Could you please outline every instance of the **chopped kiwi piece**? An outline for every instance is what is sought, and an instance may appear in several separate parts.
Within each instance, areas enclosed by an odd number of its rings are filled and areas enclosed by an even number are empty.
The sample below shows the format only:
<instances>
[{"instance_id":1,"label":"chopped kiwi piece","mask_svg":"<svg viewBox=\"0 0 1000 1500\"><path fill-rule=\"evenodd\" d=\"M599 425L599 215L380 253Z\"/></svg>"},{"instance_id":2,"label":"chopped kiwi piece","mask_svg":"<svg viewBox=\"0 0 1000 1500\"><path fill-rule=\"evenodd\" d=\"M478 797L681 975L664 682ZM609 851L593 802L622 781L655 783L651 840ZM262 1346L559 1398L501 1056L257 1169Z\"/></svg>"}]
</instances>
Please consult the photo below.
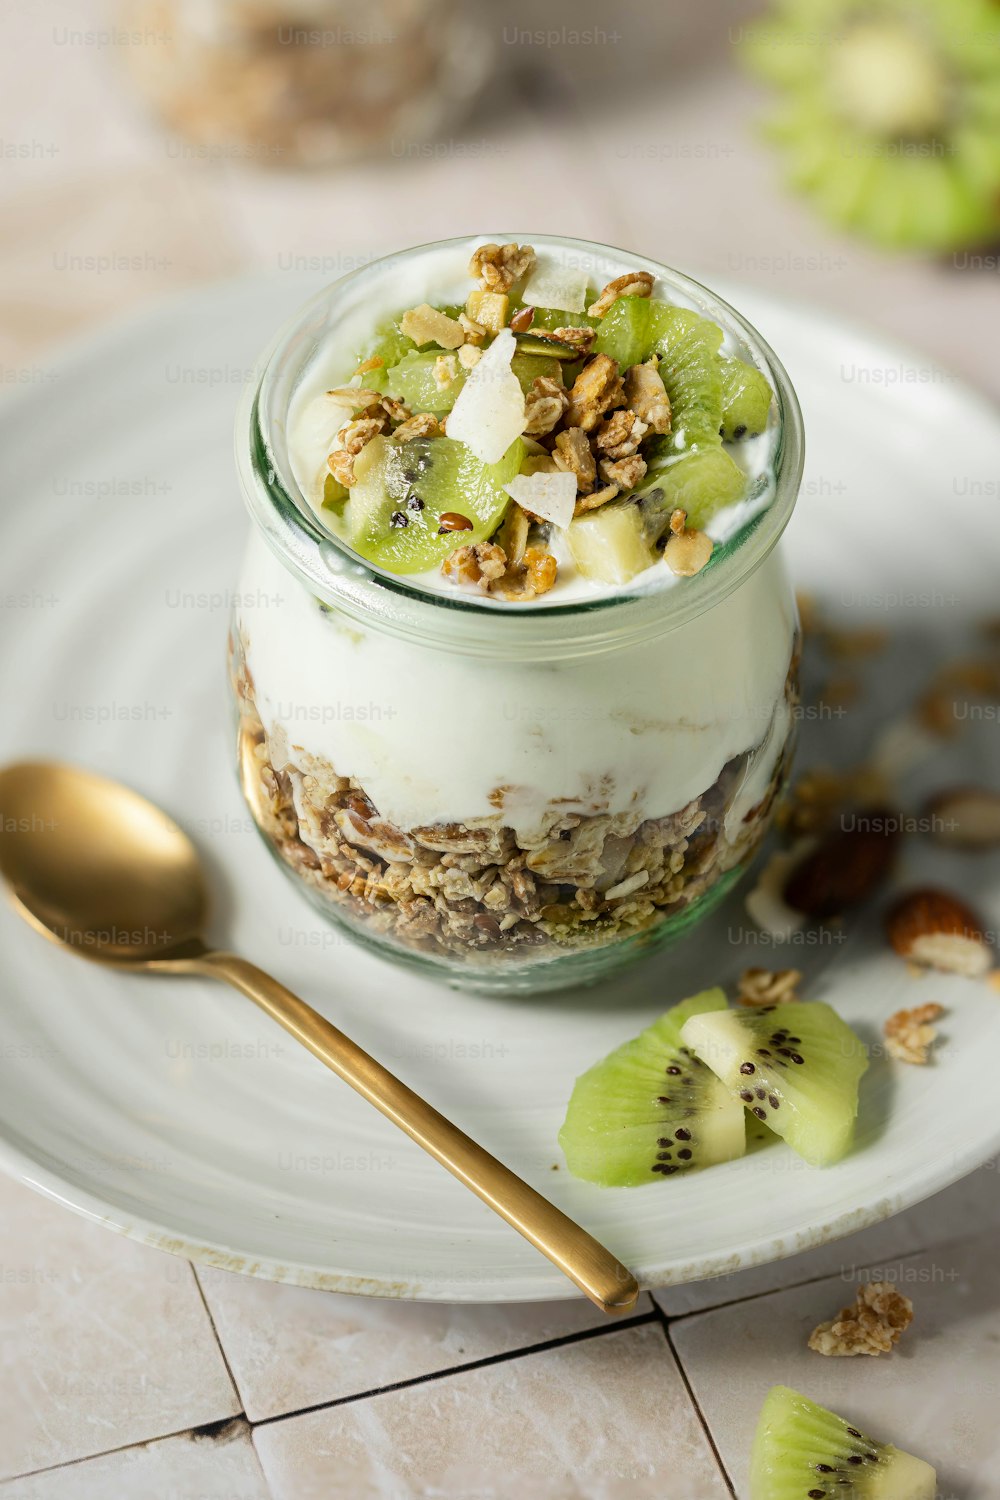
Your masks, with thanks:
<instances>
[{"instance_id":1,"label":"chopped kiwi piece","mask_svg":"<svg viewBox=\"0 0 1000 1500\"><path fill-rule=\"evenodd\" d=\"M738 441L746 437L758 435L766 429L772 400L772 388L763 373L744 361L734 358L726 358L721 361L722 391L722 410L721 435L725 441Z\"/></svg>"},{"instance_id":2,"label":"chopped kiwi piece","mask_svg":"<svg viewBox=\"0 0 1000 1500\"><path fill-rule=\"evenodd\" d=\"M432 568L456 547L485 540L496 529L511 501L502 487L519 472L524 450L520 439L513 443L499 462L491 465L478 460L463 443L444 437L412 439L401 443L379 436L369 442L355 461L356 481L343 512L343 533L349 545L370 562L397 574L408 574ZM463 515L473 523L470 529L437 534L441 515L447 511Z\"/></svg>"},{"instance_id":3,"label":"chopped kiwi piece","mask_svg":"<svg viewBox=\"0 0 1000 1500\"><path fill-rule=\"evenodd\" d=\"M535 332L570 327L580 327L599 328L600 320L582 312L570 312L557 309L536 307L530 330Z\"/></svg>"},{"instance_id":4,"label":"chopped kiwi piece","mask_svg":"<svg viewBox=\"0 0 1000 1500\"><path fill-rule=\"evenodd\" d=\"M841 1159L852 1146L860 1080L869 1065L865 1046L846 1023L827 1004L812 1001L692 1017L683 1028L682 1039L725 1084L733 1096L812 1165L826 1165Z\"/></svg>"},{"instance_id":5,"label":"chopped kiwi piece","mask_svg":"<svg viewBox=\"0 0 1000 1500\"><path fill-rule=\"evenodd\" d=\"M629 499L610 502L595 510L573 519L566 530L566 540L577 568L583 577L595 582L617 585L626 583L656 561L657 554L648 534L640 508Z\"/></svg>"},{"instance_id":6,"label":"chopped kiwi piece","mask_svg":"<svg viewBox=\"0 0 1000 1500\"><path fill-rule=\"evenodd\" d=\"M563 363L572 362L580 357L579 350L559 341L548 339L542 334L529 332L515 334L519 354L525 356L542 356Z\"/></svg>"},{"instance_id":7,"label":"chopped kiwi piece","mask_svg":"<svg viewBox=\"0 0 1000 1500\"><path fill-rule=\"evenodd\" d=\"M646 359L649 351L652 304L649 298L621 297L614 302L601 320L594 346L594 352L606 354L617 361L623 370Z\"/></svg>"},{"instance_id":8,"label":"chopped kiwi piece","mask_svg":"<svg viewBox=\"0 0 1000 1500\"><path fill-rule=\"evenodd\" d=\"M559 1139L573 1175L604 1186L636 1186L743 1155L745 1148L745 1125L741 1110L715 1076L682 1044L681 1028L692 1015L726 1009L726 999L720 988L696 995L673 1008L633 1040L626 1043L581 1076L575 1084Z\"/></svg>"},{"instance_id":9,"label":"chopped kiwi piece","mask_svg":"<svg viewBox=\"0 0 1000 1500\"><path fill-rule=\"evenodd\" d=\"M750 1500L850 1500L935 1500L937 1489L936 1473L929 1464L892 1446L876 1442L838 1416L786 1386L774 1386L768 1394L759 1419L752 1456Z\"/></svg>"},{"instance_id":10,"label":"chopped kiwi piece","mask_svg":"<svg viewBox=\"0 0 1000 1500\"><path fill-rule=\"evenodd\" d=\"M322 508L333 512L338 515L342 513L344 507L350 496L350 491L336 479L332 473L328 473L324 478Z\"/></svg>"},{"instance_id":11,"label":"chopped kiwi piece","mask_svg":"<svg viewBox=\"0 0 1000 1500\"><path fill-rule=\"evenodd\" d=\"M436 377L438 360L445 351L435 350L426 352L413 351L407 354L395 365L388 370L383 388L391 396L405 403L412 412L427 412L440 415L451 410L468 374L455 360L455 376L447 384L439 384Z\"/></svg>"},{"instance_id":12,"label":"chopped kiwi piece","mask_svg":"<svg viewBox=\"0 0 1000 1500\"><path fill-rule=\"evenodd\" d=\"M641 500L657 503L670 514L676 507L686 511L688 527L701 530L717 511L740 500L746 491L747 475L721 446L667 457L658 463L655 455L650 458L649 473L653 482L647 484L642 493Z\"/></svg>"},{"instance_id":13,"label":"chopped kiwi piece","mask_svg":"<svg viewBox=\"0 0 1000 1500\"><path fill-rule=\"evenodd\" d=\"M663 441L672 453L687 452L695 448L719 446L722 421L722 374L718 355L724 334L718 326L689 309L660 302L650 302L650 330L653 351L659 356L659 372L670 398L672 413L672 430Z\"/></svg>"},{"instance_id":14,"label":"chopped kiwi piece","mask_svg":"<svg viewBox=\"0 0 1000 1500\"><path fill-rule=\"evenodd\" d=\"M561 359L546 352L530 352L519 348L512 358L511 368L525 394L529 390L535 378L544 377L563 383L563 372Z\"/></svg>"},{"instance_id":15,"label":"chopped kiwi piece","mask_svg":"<svg viewBox=\"0 0 1000 1500\"><path fill-rule=\"evenodd\" d=\"M358 364L374 357L382 359L382 366L364 373L361 378L366 388L386 391L389 370L407 355L417 350L416 343L402 332L396 321L390 321L380 328L371 342L358 357Z\"/></svg>"}]
</instances>

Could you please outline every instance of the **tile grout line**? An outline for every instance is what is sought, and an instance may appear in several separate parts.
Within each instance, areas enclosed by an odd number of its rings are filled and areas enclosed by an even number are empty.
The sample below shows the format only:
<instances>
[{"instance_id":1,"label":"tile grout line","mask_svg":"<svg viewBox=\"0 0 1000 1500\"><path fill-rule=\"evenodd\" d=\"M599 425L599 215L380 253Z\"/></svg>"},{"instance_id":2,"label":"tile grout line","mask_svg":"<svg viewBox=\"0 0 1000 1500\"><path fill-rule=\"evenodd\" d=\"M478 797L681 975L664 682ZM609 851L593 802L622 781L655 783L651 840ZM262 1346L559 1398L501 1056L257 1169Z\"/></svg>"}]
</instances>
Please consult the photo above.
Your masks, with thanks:
<instances>
[{"instance_id":1,"label":"tile grout line","mask_svg":"<svg viewBox=\"0 0 1000 1500\"><path fill-rule=\"evenodd\" d=\"M657 1308L660 1323L666 1345L672 1356L686 1392L716 1463L718 1471L732 1499L736 1500L736 1492L706 1417L698 1401L678 1351L671 1340L668 1319L661 1309Z\"/></svg>"},{"instance_id":2,"label":"tile grout line","mask_svg":"<svg viewBox=\"0 0 1000 1500\"><path fill-rule=\"evenodd\" d=\"M252 1431L249 1420L241 1413L228 1418L171 1431L63 1461L0 1479L0 1497L5 1487L24 1479L43 1476L136 1450L151 1447L159 1443L182 1437L202 1438L208 1436L210 1429L216 1429L216 1435L232 1423L238 1423L245 1426L249 1435Z\"/></svg>"},{"instance_id":3,"label":"tile grout line","mask_svg":"<svg viewBox=\"0 0 1000 1500\"><path fill-rule=\"evenodd\" d=\"M245 1409L245 1403L213 1316L194 1261L188 1262L196 1288L233 1389L240 1406L239 1414L249 1422Z\"/></svg>"},{"instance_id":4,"label":"tile grout line","mask_svg":"<svg viewBox=\"0 0 1000 1500\"><path fill-rule=\"evenodd\" d=\"M331 1400L318 1402L258 1420L249 1419L254 1433L265 1426L269 1426L301 1416L363 1401L379 1396L446 1379L452 1376L466 1373L606 1336L657 1322L657 1313L653 1311L638 1316L582 1330L534 1345L529 1345L462 1364L416 1376Z\"/></svg>"}]
</instances>

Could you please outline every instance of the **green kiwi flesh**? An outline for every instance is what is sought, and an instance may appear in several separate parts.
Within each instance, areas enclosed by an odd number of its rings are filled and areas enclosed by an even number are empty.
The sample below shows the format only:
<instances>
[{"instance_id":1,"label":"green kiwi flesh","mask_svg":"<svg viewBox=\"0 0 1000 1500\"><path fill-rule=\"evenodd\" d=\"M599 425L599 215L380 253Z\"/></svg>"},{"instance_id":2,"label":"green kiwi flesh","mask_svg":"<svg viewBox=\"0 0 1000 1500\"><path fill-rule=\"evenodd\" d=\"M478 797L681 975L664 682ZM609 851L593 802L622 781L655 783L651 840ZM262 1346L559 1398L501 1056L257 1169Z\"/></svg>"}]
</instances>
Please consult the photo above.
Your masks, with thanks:
<instances>
[{"instance_id":1,"label":"green kiwi flesh","mask_svg":"<svg viewBox=\"0 0 1000 1500\"><path fill-rule=\"evenodd\" d=\"M875 1442L843 1419L786 1386L775 1386L768 1394L759 1419L752 1456L750 1500L895 1500L935 1500L937 1487L935 1470L922 1460L891 1446Z\"/></svg>"},{"instance_id":2,"label":"green kiwi flesh","mask_svg":"<svg viewBox=\"0 0 1000 1500\"><path fill-rule=\"evenodd\" d=\"M585 1072L575 1084L559 1138L570 1171L579 1178L605 1186L637 1186L743 1155L745 1148L745 1125L741 1107L708 1068L701 1064L681 1040L681 1028L693 1015L725 1011L726 998L719 988L693 996L667 1012L649 1028Z\"/></svg>"}]
</instances>

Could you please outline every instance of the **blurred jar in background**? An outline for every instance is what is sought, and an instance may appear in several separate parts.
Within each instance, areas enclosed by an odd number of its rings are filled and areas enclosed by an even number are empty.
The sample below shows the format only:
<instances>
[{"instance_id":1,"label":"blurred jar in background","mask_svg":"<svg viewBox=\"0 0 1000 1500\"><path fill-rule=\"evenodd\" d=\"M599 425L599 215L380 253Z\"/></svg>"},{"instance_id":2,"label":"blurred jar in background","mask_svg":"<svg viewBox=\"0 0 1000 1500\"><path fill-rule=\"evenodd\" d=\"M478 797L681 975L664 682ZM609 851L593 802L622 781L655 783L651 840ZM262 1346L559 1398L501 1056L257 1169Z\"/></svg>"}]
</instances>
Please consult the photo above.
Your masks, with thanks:
<instances>
[{"instance_id":1,"label":"blurred jar in background","mask_svg":"<svg viewBox=\"0 0 1000 1500\"><path fill-rule=\"evenodd\" d=\"M429 140L459 116L486 81L492 51L469 0L118 0L118 20L123 29L143 35L144 43L122 49L144 95L171 128L191 141L219 153L276 166L321 165L406 143Z\"/></svg>"}]
</instances>

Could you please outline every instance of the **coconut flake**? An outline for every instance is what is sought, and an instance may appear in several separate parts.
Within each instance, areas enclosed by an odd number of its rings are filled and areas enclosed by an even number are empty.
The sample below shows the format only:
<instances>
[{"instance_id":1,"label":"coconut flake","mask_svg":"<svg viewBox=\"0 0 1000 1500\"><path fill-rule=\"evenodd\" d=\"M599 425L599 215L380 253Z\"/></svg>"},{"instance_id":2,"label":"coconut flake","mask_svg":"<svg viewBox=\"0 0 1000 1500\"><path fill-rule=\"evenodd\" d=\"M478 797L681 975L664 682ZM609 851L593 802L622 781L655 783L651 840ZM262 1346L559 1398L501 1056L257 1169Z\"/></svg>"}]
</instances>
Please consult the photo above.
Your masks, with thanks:
<instances>
[{"instance_id":1,"label":"coconut flake","mask_svg":"<svg viewBox=\"0 0 1000 1500\"><path fill-rule=\"evenodd\" d=\"M563 266L550 256L540 256L522 294L523 302L528 305L576 313L584 311L587 299L588 275L586 271Z\"/></svg>"},{"instance_id":2,"label":"coconut flake","mask_svg":"<svg viewBox=\"0 0 1000 1500\"><path fill-rule=\"evenodd\" d=\"M447 437L463 442L484 463L497 463L523 431L526 419L525 400L520 384L510 367L517 346L513 333L506 327L498 334L471 371L447 419Z\"/></svg>"},{"instance_id":3,"label":"coconut flake","mask_svg":"<svg viewBox=\"0 0 1000 1500\"><path fill-rule=\"evenodd\" d=\"M537 472L529 475L523 474L517 476L503 488L523 509L561 529L567 527L573 518L575 508L577 484L575 475L568 472Z\"/></svg>"}]
</instances>

